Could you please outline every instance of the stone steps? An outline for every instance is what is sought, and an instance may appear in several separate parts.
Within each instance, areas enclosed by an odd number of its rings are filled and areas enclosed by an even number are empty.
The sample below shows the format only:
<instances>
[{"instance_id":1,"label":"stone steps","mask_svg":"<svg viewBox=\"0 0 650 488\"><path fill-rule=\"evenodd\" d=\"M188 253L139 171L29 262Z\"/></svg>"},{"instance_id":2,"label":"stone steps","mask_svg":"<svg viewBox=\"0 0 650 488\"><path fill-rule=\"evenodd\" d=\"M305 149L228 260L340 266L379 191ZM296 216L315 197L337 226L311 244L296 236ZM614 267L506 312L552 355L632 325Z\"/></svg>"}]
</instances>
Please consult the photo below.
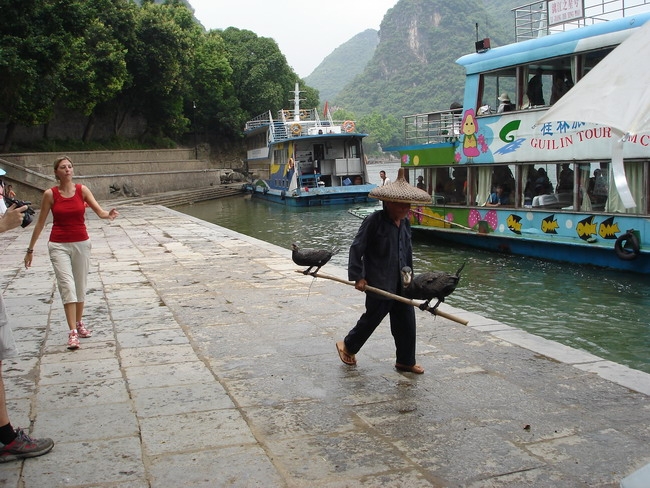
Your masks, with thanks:
<instances>
[{"instance_id":1,"label":"stone steps","mask_svg":"<svg viewBox=\"0 0 650 488\"><path fill-rule=\"evenodd\" d=\"M97 201L108 201L130 195L152 196L169 192L189 192L212 185L220 186L223 177L228 175L232 170L220 167L209 160L209 153L204 148L196 149L186 149L117 151L76 152L68 154L75 163L75 182L86 185L93 193ZM15 190L22 199L40 203L42 192L56 184L53 174L52 163L59 154L49 153L17 153L1 155L0 165L7 173L4 179L14 185ZM119 194L112 193L114 188L121 190Z\"/></svg>"},{"instance_id":2,"label":"stone steps","mask_svg":"<svg viewBox=\"0 0 650 488\"><path fill-rule=\"evenodd\" d=\"M243 183L234 183L232 184L225 184L187 190L172 191L148 195L141 197L121 197L113 199L109 199L102 202L105 206L130 205L161 205L167 207L172 207L191 204L193 203L244 194Z\"/></svg>"}]
</instances>

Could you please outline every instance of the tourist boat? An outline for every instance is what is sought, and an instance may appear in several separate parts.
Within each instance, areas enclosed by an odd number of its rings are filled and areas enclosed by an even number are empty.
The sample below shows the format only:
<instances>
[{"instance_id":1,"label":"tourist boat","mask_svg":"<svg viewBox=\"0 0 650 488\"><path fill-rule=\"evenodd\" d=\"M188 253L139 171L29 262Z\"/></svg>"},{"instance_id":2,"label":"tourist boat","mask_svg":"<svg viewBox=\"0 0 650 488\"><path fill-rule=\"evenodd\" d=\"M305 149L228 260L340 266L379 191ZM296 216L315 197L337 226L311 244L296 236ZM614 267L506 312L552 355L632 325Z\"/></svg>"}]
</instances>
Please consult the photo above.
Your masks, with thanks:
<instances>
[{"instance_id":1,"label":"tourist boat","mask_svg":"<svg viewBox=\"0 0 650 488\"><path fill-rule=\"evenodd\" d=\"M466 71L464 98L461 108L404 116L405 144L385 149L399 152L410 183L421 175L432 198L431 205L412 207L411 220L415 235L425 234L446 241L493 251L641 273L650 273L650 134L647 87L627 87L625 83L635 83L641 74L624 73L628 69L648 70L648 65L638 57L650 42L650 4L643 11L601 22L584 12L571 22L550 27L555 12L514 9L518 22L516 43L490 49L488 39L476 43L476 51L456 60ZM613 99L621 100L622 106L605 108L605 113L621 120L616 126L608 125L611 117L595 118L590 113ZM628 122L623 117L643 102L646 110ZM580 2L536 2L534 6L554 4L554 9ZM493 110L504 98L512 101L508 111ZM631 132L623 125L641 120L647 124ZM523 32L518 25L541 26L543 31ZM578 109L559 112L580 100ZM598 86L590 92L580 87ZM519 22L528 14L529 22Z\"/></svg>"},{"instance_id":2,"label":"tourist boat","mask_svg":"<svg viewBox=\"0 0 650 488\"><path fill-rule=\"evenodd\" d=\"M317 109L301 110L299 85L295 84L293 110L280 110L275 119L271 111L246 122L245 130L248 170L254 174L256 179L248 188L254 197L291 206L317 206L368 202L368 192L377 185L368 183L367 164L362 142L366 134L357 132L355 122L350 120L339 122L333 121L330 112L326 107L322 119Z\"/></svg>"}]
</instances>

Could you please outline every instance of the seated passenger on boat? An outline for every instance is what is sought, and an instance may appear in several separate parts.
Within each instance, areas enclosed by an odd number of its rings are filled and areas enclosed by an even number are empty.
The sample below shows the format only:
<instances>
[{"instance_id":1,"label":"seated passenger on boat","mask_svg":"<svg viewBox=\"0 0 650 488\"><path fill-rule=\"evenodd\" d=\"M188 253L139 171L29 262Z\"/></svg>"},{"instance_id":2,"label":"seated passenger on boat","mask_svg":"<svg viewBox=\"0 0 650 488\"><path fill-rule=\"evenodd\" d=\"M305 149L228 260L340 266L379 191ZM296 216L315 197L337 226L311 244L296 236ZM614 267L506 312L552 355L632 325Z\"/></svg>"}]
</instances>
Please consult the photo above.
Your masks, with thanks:
<instances>
[{"instance_id":1,"label":"seated passenger on boat","mask_svg":"<svg viewBox=\"0 0 650 488\"><path fill-rule=\"evenodd\" d=\"M508 94L504 92L498 97L499 105L497 109L497 113L501 113L513 111L515 108L511 102L510 98Z\"/></svg>"},{"instance_id":2,"label":"seated passenger on boat","mask_svg":"<svg viewBox=\"0 0 650 488\"><path fill-rule=\"evenodd\" d=\"M558 184L556 188L557 193L569 192L573 192L574 178L574 173L569 163L564 163L560 172L558 179Z\"/></svg>"},{"instance_id":3,"label":"seated passenger on boat","mask_svg":"<svg viewBox=\"0 0 650 488\"><path fill-rule=\"evenodd\" d=\"M551 91L550 104L552 105L556 103L561 97L569 91L573 84L570 73L558 70L553 73L553 82Z\"/></svg>"},{"instance_id":4,"label":"seated passenger on boat","mask_svg":"<svg viewBox=\"0 0 650 488\"><path fill-rule=\"evenodd\" d=\"M591 199L592 203L599 205L604 205L607 199L608 189L608 183L607 178L603 176L603 173L601 169L598 168L594 170L592 179L590 177L588 188L588 193Z\"/></svg>"},{"instance_id":5,"label":"seated passenger on boat","mask_svg":"<svg viewBox=\"0 0 650 488\"><path fill-rule=\"evenodd\" d=\"M485 204L487 206L494 206L509 205L509 197L504 191L503 185L497 185L494 192L490 194Z\"/></svg>"},{"instance_id":6,"label":"seated passenger on boat","mask_svg":"<svg viewBox=\"0 0 650 488\"><path fill-rule=\"evenodd\" d=\"M538 67L535 72L535 74L528 82L526 95L528 96L529 102L531 107L540 106L544 106L545 102L543 94L543 86L542 79L543 71L541 67Z\"/></svg>"},{"instance_id":7,"label":"seated passenger on boat","mask_svg":"<svg viewBox=\"0 0 650 488\"><path fill-rule=\"evenodd\" d=\"M553 186L549 178L548 178L546 170L543 168L539 168L537 171L537 177L534 184L535 194L536 195L550 194L553 193Z\"/></svg>"}]
</instances>

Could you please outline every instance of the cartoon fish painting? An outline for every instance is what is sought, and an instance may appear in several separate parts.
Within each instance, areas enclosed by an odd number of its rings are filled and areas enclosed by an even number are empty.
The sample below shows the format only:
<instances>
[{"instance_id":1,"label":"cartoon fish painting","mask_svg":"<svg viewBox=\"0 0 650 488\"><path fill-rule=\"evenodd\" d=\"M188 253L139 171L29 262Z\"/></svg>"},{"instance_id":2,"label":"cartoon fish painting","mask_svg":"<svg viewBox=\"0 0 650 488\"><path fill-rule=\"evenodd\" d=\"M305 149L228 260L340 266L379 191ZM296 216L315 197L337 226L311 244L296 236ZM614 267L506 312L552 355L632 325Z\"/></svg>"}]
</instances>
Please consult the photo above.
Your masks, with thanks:
<instances>
[{"instance_id":1,"label":"cartoon fish painting","mask_svg":"<svg viewBox=\"0 0 650 488\"><path fill-rule=\"evenodd\" d=\"M585 241L591 238L596 232L596 225L594 222L594 216L592 215L579 222L576 226L576 231L579 237Z\"/></svg>"},{"instance_id":2,"label":"cartoon fish painting","mask_svg":"<svg viewBox=\"0 0 650 488\"><path fill-rule=\"evenodd\" d=\"M506 224L509 230L517 234L521 234L522 225L521 222L521 217L517 215L513 214L511 214L507 217L506 222Z\"/></svg>"},{"instance_id":3,"label":"cartoon fish painting","mask_svg":"<svg viewBox=\"0 0 650 488\"><path fill-rule=\"evenodd\" d=\"M599 234L601 238L606 239L618 239L616 234L621 232L617 223L613 222L615 217L610 217L605 220L600 224L599 229Z\"/></svg>"},{"instance_id":4,"label":"cartoon fish painting","mask_svg":"<svg viewBox=\"0 0 650 488\"><path fill-rule=\"evenodd\" d=\"M554 214L543 219L541 224L541 228L542 232L549 234L557 234L557 229L559 228L559 224L558 224Z\"/></svg>"}]
</instances>

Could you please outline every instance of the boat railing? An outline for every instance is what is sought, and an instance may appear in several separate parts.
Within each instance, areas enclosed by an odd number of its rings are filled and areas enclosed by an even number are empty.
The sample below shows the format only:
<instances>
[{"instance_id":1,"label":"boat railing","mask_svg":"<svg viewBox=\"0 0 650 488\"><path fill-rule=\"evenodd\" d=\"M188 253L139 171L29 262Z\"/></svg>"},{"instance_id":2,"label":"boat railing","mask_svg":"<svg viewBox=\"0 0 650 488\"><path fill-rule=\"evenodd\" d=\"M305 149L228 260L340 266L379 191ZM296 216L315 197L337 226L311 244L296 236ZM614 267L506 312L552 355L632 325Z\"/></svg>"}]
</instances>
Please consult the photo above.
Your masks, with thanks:
<instances>
[{"instance_id":1,"label":"boat railing","mask_svg":"<svg viewBox=\"0 0 650 488\"><path fill-rule=\"evenodd\" d=\"M322 120L317 109L301 109L298 111L285 109L278 112L278 120L282 120L284 123L289 124L296 123L303 124L307 126L331 126L335 124L331 117L329 110Z\"/></svg>"},{"instance_id":2,"label":"boat railing","mask_svg":"<svg viewBox=\"0 0 650 488\"><path fill-rule=\"evenodd\" d=\"M457 110L446 110L421 114L409 115L404 117L404 139L407 145L430 144L457 141L461 134L462 112Z\"/></svg>"},{"instance_id":3,"label":"boat railing","mask_svg":"<svg viewBox=\"0 0 650 488\"><path fill-rule=\"evenodd\" d=\"M246 132L254 130L261 127L268 127L270 131L270 142L289 138L308 135L331 134L340 134L346 132L356 132L356 126L354 122L349 120L343 121L337 121L333 120L329 112L322 119L319 115L318 110L314 109L300 110L297 114L292 110L282 110L278 112L278 117L274 120L270 112L262 114L246 122L245 129Z\"/></svg>"},{"instance_id":4,"label":"boat railing","mask_svg":"<svg viewBox=\"0 0 650 488\"><path fill-rule=\"evenodd\" d=\"M250 120L246 122L245 127L245 131L250 131L256 129L260 127L264 127L270 125L273 121L270 111L259 115Z\"/></svg>"},{"instance_id":5,"label":"boat railing","mask_svg":"<svg viewBox=\"0 0 650 488\"><path fill-rule=\"evenodd\" d=\"M540 0L512 9L515 19L515 42L541 37L551 34L570 30L607 21L630 16L650 11L650 0L592 0L585 2L567 2L560 0Z\"/></svg>"}]
</instances>

